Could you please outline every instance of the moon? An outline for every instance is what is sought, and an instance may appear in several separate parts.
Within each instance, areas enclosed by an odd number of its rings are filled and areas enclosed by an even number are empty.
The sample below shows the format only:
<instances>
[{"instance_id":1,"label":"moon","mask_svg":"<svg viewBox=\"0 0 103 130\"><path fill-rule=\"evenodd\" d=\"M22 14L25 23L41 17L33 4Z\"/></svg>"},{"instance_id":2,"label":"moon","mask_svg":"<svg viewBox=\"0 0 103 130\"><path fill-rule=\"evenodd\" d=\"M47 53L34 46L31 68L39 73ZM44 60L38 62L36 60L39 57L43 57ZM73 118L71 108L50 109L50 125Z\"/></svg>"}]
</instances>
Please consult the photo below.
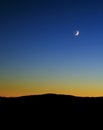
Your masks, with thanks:
<instances>
[{"instance_id":1,"label":"moon","mask_svg":"<svg viewBox=\"0 0 103 130\"><path fill-rule=\"evenodd\" d=\"M78 30L75 32L75 36L78 36L80 33Z\"/></svg>"}]
</instances>

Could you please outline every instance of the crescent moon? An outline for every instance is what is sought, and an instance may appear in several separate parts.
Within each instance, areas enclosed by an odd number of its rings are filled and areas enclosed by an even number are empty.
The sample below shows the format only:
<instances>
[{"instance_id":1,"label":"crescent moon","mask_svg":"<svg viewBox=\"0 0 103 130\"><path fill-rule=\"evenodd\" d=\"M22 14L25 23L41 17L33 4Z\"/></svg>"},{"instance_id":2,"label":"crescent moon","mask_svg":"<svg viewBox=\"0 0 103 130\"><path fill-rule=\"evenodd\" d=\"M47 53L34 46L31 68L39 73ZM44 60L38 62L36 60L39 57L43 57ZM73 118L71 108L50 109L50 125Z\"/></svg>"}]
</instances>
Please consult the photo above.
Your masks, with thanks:
<instances>
[{"instance_id":1,"label":"crescent moon","mask_svg":"<svg viewBox=\"0 0 103 130\"><path fill-rule=\"evenodd\" d=\"M78 31L76 31L75 36L78 36L80 32Z\"/></svg>"}]
</instances>

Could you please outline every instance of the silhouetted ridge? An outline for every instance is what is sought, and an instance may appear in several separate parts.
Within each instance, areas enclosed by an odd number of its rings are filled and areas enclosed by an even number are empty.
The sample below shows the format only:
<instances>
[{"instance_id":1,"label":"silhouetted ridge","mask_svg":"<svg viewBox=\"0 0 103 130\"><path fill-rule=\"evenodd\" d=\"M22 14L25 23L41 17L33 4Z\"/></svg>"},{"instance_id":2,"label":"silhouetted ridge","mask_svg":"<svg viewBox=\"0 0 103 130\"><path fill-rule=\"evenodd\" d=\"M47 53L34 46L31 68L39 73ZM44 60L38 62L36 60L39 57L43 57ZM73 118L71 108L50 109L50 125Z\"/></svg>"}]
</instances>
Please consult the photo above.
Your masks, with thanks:
<instances>
[{"instance_id":1,"label":"silhouetted ridge","mask_svg":"<svg viewBox=\"0 0 103 130\"><path fill-rule=\"evenodd\" d=\"M83 108L84 110L85 106L87 108L93 107L95 108L99 108L103 107L103 97L81 97L69 95L55 94L50 93L50 94L33 95L26 96L16 97L11 97L7 98L3 97L0 97L0 105L3 106L4 104L9 106L9 107L14 105L14 104L19 106L17 107L22 107L20 106L21 104L24 108L26 104L27 106L32 105L38 107L36 106L40 107L37 105L39 105L43 106L42 105L46 107L48 104L53 106L53 105L57 106L57 107L61 105L61 106L65 105L69 107L67 108L73 108L77 109L78 108Z\"/></svg>"},{"instance_id":2,"label":"silhouetted ridge","mask_svg":"<svg viewBox=\"0 0 103 130\"><path fill-rule=\"evenodd\" d=\"M48 121L52 122L50 123L56 122L56 124L59 120L59 126L63 121L67 122L68 126L70 127L71 124L75 122L76 124L77 122L79 123L85 119L85 120L87 119L91 121L91 120L95 120L95 116L98 115L102 117L103 115L103 97L78 97L70 95L48 94L44 94L40 95L36 95L24 96L12 98L5 98L1 97L0 100L0 116L2 120L4 117L4 122L7 121L7 123L10 119L10 123L11 123L16 120L17 120L16 124L18 125L18 122L23 122L24 120L24 126L28 124L28 122L30 122L30 126L35 127L35 126L38 122L39 124L43 122L47 124ZM87 124L87 120L85 123ZM31 124L32 121L32 126Z\"/></svg>"}]
</instances>

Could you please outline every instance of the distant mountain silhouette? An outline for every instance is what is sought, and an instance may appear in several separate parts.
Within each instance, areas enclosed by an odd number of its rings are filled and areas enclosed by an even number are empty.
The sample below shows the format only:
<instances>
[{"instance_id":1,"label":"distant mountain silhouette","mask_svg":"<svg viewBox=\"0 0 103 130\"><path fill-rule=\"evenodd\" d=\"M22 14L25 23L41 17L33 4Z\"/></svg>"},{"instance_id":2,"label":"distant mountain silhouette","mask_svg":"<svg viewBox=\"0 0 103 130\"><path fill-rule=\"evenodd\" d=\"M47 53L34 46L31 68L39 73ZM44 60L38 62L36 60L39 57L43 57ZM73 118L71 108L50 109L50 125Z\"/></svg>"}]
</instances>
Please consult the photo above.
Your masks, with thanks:
<instances>
[{"instance_id":1,"label":"distant mountain silhouette","mask_svg":"<svg viewBox=\"0 0 103 130\"><path fill-rule=\"evenodd\" d=\"M51 109L51 107L56 110L58 108L59 110L62 109L74 111L85 110L98 110L103 109L103 97L82 97L69 95L55 94L44 94L40 95L32 95L28 96L14 97L0 97L0 111L3 110L7 110L9 108L17 111L16 107L17 108L20 110L26 111L30 110L28 109L35 111L35 109L44 109L42 108L49 109L47 108Z\"/></svg>"},{"instance_id":2,"label":"distant mountain silhouette","mask_svg":"<svg viewBox=\"0 0 103 130\"><path fill-rule=\"evenodd\" d=\"M4 97L0 97L0 117L5 119L7 121L11 120L11 122L16 119L20 119L17 121L25 121L24 125L26 125L25 123L28 122L33 122L32 125L37 123L38 122L40 123L44 121L46 122L50 120L52 120L52 122L61 121L65 120L66 123L66 120L69 124L70 126L71 122L80 122L85 119L88 118L90 121L94 119L95 119L96 114L98 117L98 115L103 116L103 97L78 97L70 95L49 94L48 94L45 94L41 95L36 95L24 96L12 98L13 97L8 98Z\"/></svg>"}]
</instances>

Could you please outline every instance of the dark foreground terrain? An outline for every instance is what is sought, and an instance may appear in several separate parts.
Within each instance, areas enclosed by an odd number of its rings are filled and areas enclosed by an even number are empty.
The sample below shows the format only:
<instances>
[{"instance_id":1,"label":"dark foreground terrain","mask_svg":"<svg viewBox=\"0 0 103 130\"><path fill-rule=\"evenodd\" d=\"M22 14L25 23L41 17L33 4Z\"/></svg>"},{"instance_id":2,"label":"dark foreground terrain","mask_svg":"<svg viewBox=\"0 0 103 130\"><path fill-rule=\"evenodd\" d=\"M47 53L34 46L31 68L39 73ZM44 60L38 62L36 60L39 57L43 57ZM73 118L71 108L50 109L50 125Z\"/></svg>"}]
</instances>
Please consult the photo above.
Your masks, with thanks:
<instances>
[{"instance_id":1,"label":"dark foreground terrain","mask_svg":"<svg viewBox=\"0 0 103 130\"><path fill-rule=\"evenodd\" d=\"M16 122L18 124L21 122L22 125L24 121L24 126L25 126L30 122L34 127L39 123L38 128L42 122L46 122L42 124L48 125L46 124L49 124L47 122L51 123L52 126L55 121L56 125L58 121L59 123L59 127L61 124L61 122L65 121L69 126L72 123L76 124L74 123L78 122L78 124L81 124L82 120L86 123L91 122L96 120L96 121L103 117L103 97L94 97L96 98L90 97L78 97L67 95L46 94L45 94L43 95L26 96L14 98L5 98L1 97L0 100L0 117L2 120L2 121L6 122L10 121L13 125L12 121ZM84 120L88 121L86 122Z\"/></svg>"}]
</instances>

